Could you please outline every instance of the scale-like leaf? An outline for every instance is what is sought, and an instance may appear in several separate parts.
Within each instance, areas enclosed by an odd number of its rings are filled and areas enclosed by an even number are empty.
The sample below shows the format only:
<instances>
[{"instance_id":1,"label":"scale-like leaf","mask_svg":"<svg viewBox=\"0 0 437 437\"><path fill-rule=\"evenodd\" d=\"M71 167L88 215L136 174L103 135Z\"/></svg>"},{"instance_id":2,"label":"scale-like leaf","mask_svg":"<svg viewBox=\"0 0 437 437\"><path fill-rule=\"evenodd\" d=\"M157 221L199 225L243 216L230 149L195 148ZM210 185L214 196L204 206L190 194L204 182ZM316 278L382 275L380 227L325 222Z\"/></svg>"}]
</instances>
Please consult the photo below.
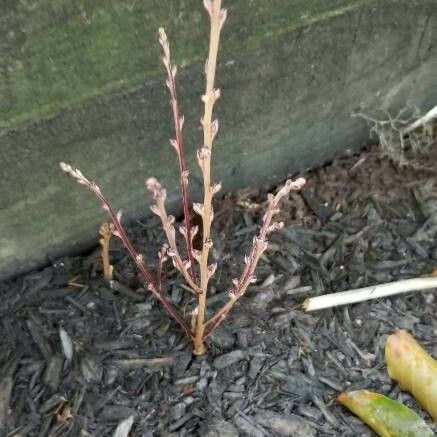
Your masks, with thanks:
<instances>
[{"instance_id":1,"label":"scale-like leaf","mask_svg":"<svg viewBox=\"0 0 437 437\"><path fill-rule=\"evenodd\" d=\"M357 390L359 391L346 392L339 395L336 399L359 417L381 437L435 437L433 432L422 419L413 411L404 405L378 393L365 390Z\"/></svg>"},{"instance_id":2,"label":"scale-like leaf","mask_svg":"<svg viewBox=\"0 0 437 437\"><path fill-rule=\"evenodd\" d=\"M416 341L408 332L401 330L388 337L385 348L385 358L388 372L391 378L397 381L401 388L411 393L421 405L433 418L437 422L437 361L432 358Z\"/></svg>"}]
</instances>

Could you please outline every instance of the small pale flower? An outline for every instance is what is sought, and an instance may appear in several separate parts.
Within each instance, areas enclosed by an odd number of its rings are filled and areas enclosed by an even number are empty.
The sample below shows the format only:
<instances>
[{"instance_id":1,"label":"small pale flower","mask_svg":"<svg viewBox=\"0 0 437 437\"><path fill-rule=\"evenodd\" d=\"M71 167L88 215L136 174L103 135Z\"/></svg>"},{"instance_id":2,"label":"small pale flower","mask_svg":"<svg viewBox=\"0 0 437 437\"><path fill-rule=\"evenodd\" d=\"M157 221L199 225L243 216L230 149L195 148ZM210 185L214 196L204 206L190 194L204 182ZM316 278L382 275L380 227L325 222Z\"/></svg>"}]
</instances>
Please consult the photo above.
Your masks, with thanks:
<instances>
[{"instance_id":1,"label":"small pale flower","mask_svg":"<svg viewBox=\"0 0 437 437\"><path fill-rule=\"evenodd\" d=\"M204 205L201 203L193 203L193 210L198 214L201 216L203 216L204 212Z\"/></svg>"}]
</instances>

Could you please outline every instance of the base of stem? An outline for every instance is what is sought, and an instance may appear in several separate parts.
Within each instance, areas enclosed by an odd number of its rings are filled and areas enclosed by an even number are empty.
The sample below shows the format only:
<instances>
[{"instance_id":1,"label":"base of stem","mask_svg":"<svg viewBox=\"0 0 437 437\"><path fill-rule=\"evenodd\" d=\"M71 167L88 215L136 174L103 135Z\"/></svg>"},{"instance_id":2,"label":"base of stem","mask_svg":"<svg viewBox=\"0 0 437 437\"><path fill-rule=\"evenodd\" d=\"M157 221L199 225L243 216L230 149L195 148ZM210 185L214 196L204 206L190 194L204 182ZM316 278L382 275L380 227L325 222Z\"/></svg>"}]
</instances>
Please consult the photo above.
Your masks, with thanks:
<instances>
[{"instance_id":1,"label":"base of stem","mask_svg":"<svg viewBox=\"0 0 437 437\"><path fill-rule=\"evenodd\" d=\"M203 355L207 353L207 348L203 342L198 345L195 344L193 348L193 354L197 356Z\"/></svg>"}]
</instances>

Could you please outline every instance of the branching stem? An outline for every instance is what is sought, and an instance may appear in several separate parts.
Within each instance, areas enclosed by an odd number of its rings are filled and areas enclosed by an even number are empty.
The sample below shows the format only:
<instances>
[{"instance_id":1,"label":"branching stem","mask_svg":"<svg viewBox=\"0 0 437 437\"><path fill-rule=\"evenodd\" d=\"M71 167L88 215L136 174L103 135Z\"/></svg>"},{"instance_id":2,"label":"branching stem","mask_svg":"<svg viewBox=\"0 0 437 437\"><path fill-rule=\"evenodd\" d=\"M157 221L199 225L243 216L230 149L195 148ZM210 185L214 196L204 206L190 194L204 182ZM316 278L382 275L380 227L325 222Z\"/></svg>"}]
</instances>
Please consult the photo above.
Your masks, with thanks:
<instances>
[{"instance_id":1,"label":"branching stem","mask_svg":"<svg viewBox=\"0 0 437 437\"><path fill-rule=\"evenodd\" d=\"M153 212L160 217L163 229L166 235L169 246L167 253L172 260L175 267L180 271L187 283L195 292L199 293L200 289L199 288L190 274L189 269L192 261L183 261L178 250L176 242L176 232L173 225L174 217L168 215L165 207L166 191L161 185L156 178L149 178L146 182L146 186L149 191L151 191L156 202L151 208L152 212Z\"/></svg>"},{"instance_id":2,"label":"branching stem","mask_svg":"<svg viewBox=\"0 0 437 437\"><path fill-rule=\"evenodd\" d=\"M204 114L201 121L203 129L203 135L204 143L202 148L198 152L198 158L203 177L204 189L204 199L203 204L200 209L200 213L202 217L202 248L199 261L200 271L200 291L196 313L194 348L194 354L201 355L206 352L206 348L204 344L204 329L205 311L208 285L210 274L208 267L208 261L209 251L212 245L210 233L213 218L212 199L215 190L211 183L211 156L213 141L218 129L218 122L213 122L212 117L214 104L220 95L219 90L214 89L217 58L221 28L226 17L226 11L221 9L221 0L204 1L205 6L210 17L210 34L209 55L205 66L206 80L206 89L205 93L202 97L204 104Z\"/></svg>"},{"instance_id":3,"label":"branching stem","mask_svg":"<svg viewBox=\"0 0 437 437\"><path fill-rule=\"evenodd\" d=\"M279 211L279 203L281 199L289 194L291 190L300 190L305 183L305 179L301 178L294 181L288 180L284 186L280 189L276 195L269 194L268 199L268 207L266 212L263 217L262 224L259 234L254 237L251 251L249 255L245 257L245 267L239 279L233 279L234 286L229 293L229 300L223 307L216 312L216 314L207 321L204 326L206 329L203 337L206 338L219 326L233 306L244 294L250 284L256 281L254 274L257 264L262 254L266 250L268 243L268 237L270 233L281 229L283 226L283 222L276 222L272 223L273 216Z\"/></svg>"},{"instance_id":4,"label":"branching stem","mask_svg":"<svg viewBox=\"0 0 437 437\"><path fill-rule=\"evenodd\" d=\"M79 170L74 168L70 165L62 162L60 165L63 171L70 174L78 183L86 186L98 197L101 202L103 207L110 217L115 229L113 234L120 239L134 261L141 274L146 281L149 289L162 304L171 317L173 317L189 338L193 338L193 333L190 327L172 304L163 293L158 281L146 266L141 255L137 253L126 233L120 221L122 212L116 213L105 196L102 193L100 189L95 182L88 180Z\"/></svg>"},{"instance_id":5,"label":"branching stem","mask_svg":"<svg viewBox=\"0 0 437 437\"><path fill-rule=\"evenodd\" d=\"M175 78L178 70L171 63L170 46L164 30L159 29L159 40L164 52L163 62L167 72L167 81L175 128L175 138L170 141L178 156L180 179L185 225L179 229L185 239L188 259L183 259L178 249L174 224L175 218L167 214L165 203L167 193L155 177L149 178L146 182L146 186L153 194L155 202L151 209L160 219L168 242L159 252L155 275L147 268L141 255L136 252L121 223L121 212L116 213L97 185L85 177L80 171L65 163L61 163L61 168L72 176L79 183L89 188L99 199L112 220L112 234L120 238L147 284L148 288L180 326L193 343L193 354L200 355L206 353L205 339L218 327L238 300L242 297L250 284L256 281L254 274L258 261L267 247L269 234L282 228L283 222L272 222L273 217L279 210L279 201L293 190L300 190L306 181L302 178L293 181L289 180L275 195L269 193L267 210L264 215L258 236L254 237L250 254L245 256L245 266L239 279L233 279L233 286L229 293L229 301L206 321L206 304L209 281L215 272L217 264L208 265L209 252L213 244L211 237L211 226L214 216L212 203L213 197L220 189L222 185L211 182L211 157L214 139L218 131L218 121L213 119L213 111L215 103L220 97L220 90L215 88L215 80L220 34L227 15L226 10L221 8L222 0L202 0L210 18L210 34L208 59L205 64L206 89L202 99L204 106L204 113L201 122L203 130L203 145L197 152L197 159L202 173L204 189L203 203L193 203L193 210L202 217L202 247L200 251L193 248L193 239L199 229L191 224L188 191L188 171L186 167L183 136L182 132L184 119L179 112ZM163 263L168 256L196 295L196 306L192 312L190 326L165 295L161 283L161 278ZM195 261L199 264L200 281L196 276Z\"/></svg>"},{"instance_id":6,"label":"branching stem","mask_svg":"<svg viewBox=\"0 0 437 437\"><path fill-rule=\"evenodd\" d=\"M167 72L167 81L166 83L170 93L170 101L173 115L175 130L175 139L171 140L171 144L174 148L177 154L179 167L181 192L184 214L185 230L184 234L188 258L190 262L188 269L192 283L196 280L194 264L192 240L193 239L190 215L190 206L188 192L188 171L186 166L183 133L182 133L184 118L180 115L177 95L176 78L177 68L171 64L170 47L167 36L163 28L159 28L159 40L164 52L163 62Z\"/></svg>"}]
</instances>

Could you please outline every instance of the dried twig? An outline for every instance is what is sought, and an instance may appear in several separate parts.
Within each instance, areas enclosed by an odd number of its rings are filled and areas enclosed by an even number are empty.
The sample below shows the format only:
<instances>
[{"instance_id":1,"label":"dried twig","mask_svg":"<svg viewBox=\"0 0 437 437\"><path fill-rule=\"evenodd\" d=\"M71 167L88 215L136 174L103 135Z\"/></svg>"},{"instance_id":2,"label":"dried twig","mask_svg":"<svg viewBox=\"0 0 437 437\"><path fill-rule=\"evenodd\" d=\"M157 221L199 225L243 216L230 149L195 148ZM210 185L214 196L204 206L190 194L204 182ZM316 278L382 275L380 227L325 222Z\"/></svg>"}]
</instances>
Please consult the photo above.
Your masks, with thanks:
<instances>
[{"instance_id":1,"label":"dried twig","mask_svg":"<svg viewBox=\"0 0 437 437\"><path fill-rule=\"evenodd\" d=\"M378 139L381 152L400 165L405 165L409 162L405 155L405 150L410 149L416 153L425 152L435 141L432 134L432 121L437 118L437 106L421 117L420 112L418 108L411 109L407 108L401 109L395 117L386 111L380 110L383 115L382 119L375 118L363 113L354 113L351 117L358 117L366 120L370 127L370 134L375 135ZM422 127L421 131L417 130Z\"/></svg>"},{"instance_id":2,"label":"dried twig","mask_svg":"<svg viewBox=\"0 0 437 437\"><path fill-rule=\"evenodd\" d=\"M100 228L99 232L102 238L100 238L99 242L102 248L101 254L103 267L104 277L107 281L111 281L113 277L113 267L110 262L109 250L110 240L112 235L114 231L114 225L111 223L103 223Z\"/></svg>"},{"instance_id":3,"label":"dried twig","mask_svg":"<svg viewBox=\"0 0 437 437\"><path fill-rule=\"evenodd\" d=\"M430 123L437 119L437 106L435 106L430 110L423 116L419 118L409 125L403 128L402 131L404 135L408 134L413 131L420 127Z\"/></svg>"},{"instance_id":4,"label":"dried twig","mask_svg":"<svg viewBox=\"0 0 437 437\"><path fill-rule=\"evenodd\" d=\"M303 304L303 308L307 311L314 311L322 309L351 304L365 301L394 295L414 291L437 288L437 277L421 277L372 286L346 291L324 295L306 299Z\"/></svg>"}]
</instances>

